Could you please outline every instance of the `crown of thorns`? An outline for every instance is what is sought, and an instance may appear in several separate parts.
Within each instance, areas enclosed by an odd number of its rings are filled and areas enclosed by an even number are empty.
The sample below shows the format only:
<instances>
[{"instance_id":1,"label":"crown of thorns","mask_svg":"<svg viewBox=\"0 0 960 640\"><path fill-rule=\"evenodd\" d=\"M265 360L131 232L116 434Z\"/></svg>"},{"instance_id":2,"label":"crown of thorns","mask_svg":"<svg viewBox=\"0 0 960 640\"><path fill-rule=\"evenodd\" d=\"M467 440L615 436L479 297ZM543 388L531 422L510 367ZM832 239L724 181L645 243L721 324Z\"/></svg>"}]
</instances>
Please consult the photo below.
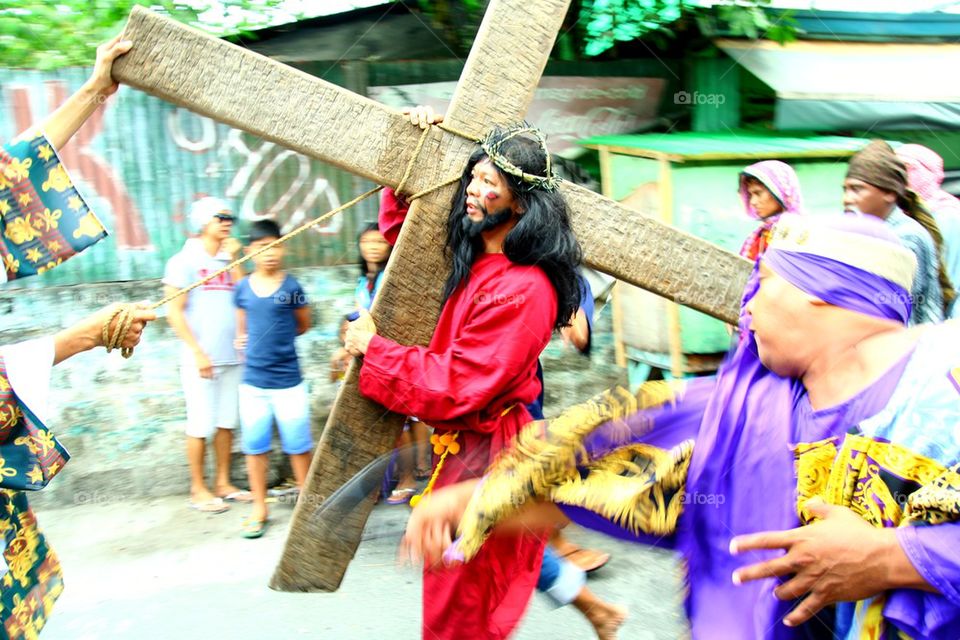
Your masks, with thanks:
<instances>
[{"instance_id":1,"label":"crown of thorns","mask_svg":"<svg viewBox=\"0 0 960 640\"><path fill-rule=\"evenodd\" d=\"M560 179L552 171L550 155L547 149L544 134L538 129L526 123L521 123L504 128L495 129L489 133L485 139L481 141L481 147L493 163L502 171L513 176L530 185L530 188L541 188L549 191L558 188ZM500 150L502 145L507 141L515 137L523 135L532 137L538 144L546 159L546 175L542 176L524 172L507 158Z\"/></svg>"}]
</instances>

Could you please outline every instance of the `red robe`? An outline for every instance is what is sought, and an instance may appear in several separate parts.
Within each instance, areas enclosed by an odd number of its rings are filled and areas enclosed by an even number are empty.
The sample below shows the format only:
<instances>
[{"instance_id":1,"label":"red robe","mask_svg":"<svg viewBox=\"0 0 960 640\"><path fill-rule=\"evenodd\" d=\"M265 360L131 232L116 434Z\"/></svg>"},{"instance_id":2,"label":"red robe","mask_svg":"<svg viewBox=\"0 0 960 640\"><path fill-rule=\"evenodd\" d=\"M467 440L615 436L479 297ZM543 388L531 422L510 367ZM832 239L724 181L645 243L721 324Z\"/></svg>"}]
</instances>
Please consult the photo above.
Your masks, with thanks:
<instances>
[{"instance_id":1,"label":"red robe","mask_svg":"<svg viewBox=\"0 0 960 640\"><path fill-rule=\"evenodd\" d=\"M420 417L440 434L457 430L460 453L448 456L435 487L481 476L496 456L531 418L525 406L537 397L541 386L536 374L538 358L550 339L556 314L556 294L547 277L539 267L516 265L502 254L482 254L474 263L469 280L455 291L442 310L435 333L428 347L401 345L377 335L371 340L361 368L359 386L361 394L396 412ZM508 637L521 618L538 579L544 543L543 537L528 534L521 536L492 535L475 559L461 567L423 570L423 635L424 639L500 639ZM390 209L396 219L398 209Z\"/></svg>"}]
</instances>

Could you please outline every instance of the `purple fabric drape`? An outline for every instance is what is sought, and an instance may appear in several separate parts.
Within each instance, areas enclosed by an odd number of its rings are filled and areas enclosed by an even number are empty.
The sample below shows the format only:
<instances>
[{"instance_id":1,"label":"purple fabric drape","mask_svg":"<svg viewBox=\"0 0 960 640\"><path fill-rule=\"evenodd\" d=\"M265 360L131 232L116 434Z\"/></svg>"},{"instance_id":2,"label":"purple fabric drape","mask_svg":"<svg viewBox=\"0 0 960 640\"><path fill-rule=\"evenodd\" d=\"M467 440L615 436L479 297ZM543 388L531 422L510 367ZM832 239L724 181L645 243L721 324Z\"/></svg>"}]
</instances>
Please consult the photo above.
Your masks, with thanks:
<instances>
[{"instance_id":1,"label":"purple fabric drape","mask_svg":"<svg viewBox=\"0 0 960 640\"><path fill-rule=\"evenodd\" d=\"M625 421L634 440L669 449L690 437L696 440L686 487L688 499L674 538L658 539L651 536L635 536L636 541L671 547L681 553L686 563L689 586L686 608L694 638L711 638L718 628L728 630L730 639L793 638L795 632L775 623L790 611L791 604L776 600L771 593L777 582L771 579L735 587L730 580L734 570L746 564L772 558L775 552L756 552L735 557L729 554L729 542L734 536L770 529L788 529L800 525L795 507L791 424L789 418L802 385L775 375L761 365L749 326L749 316L741 312L739 344L723 364L716 378L694 379L676 405L636 413ZM627 439L622 423L607 423L594 432L584 444L590 458L602 456ZM563 507L566 514L580 524L623 538L630 533L581 509ZM744 307L758 289L756 268L745 291Z\"/></svg>"},{"instance_id":2,"label":"purple fabric drape","mask_svg":"<svg viewBox=\"0 0 960 640\"><path fill-rule=\"evenodd\" d=\"M796 421L797 407L805 392L800 381L779 377L761 364L747 314L741 310L740 339L714 379L693 379L676 405L641 412L616 425L611 423L596 430L585 442L589 457L601 457L622 444L639 441L668 449L691 437L696 442L686 485L688 498L673 537L632 536L638 542L670 547L680 552L686 562L689 588L686 606L694 638L713 638L718 628L731 640L783 640L800 638L799 631L784 626L781 621L795 603L777 601L772 594L779 581L772 579L734 586L730 580L734 569L774 557L779 552L754 552L734 557L729 554L729 542L734 536L768 530L787 530L798 526L793 449L794 443L825 438L822 423ZM904 289L872 274L828 258L773 249L764 258L772 270L802 290L829 303L877 317L905 323L909 315L909 295ZM910 609L909 601L921 596L911 591L893 592L889 608L906 629L929 628L918 617L947 614L943 608ZM579 508L563 508L576 522L623 538L632 534ZM884 238L887 230L878 231L870 221L851 219L834 222L837 226ZM872 404L883 407L901 371L872 390ZM760 287L756 267L745 290L742 310ZM838 423L831 426L841 435L851 425Z\"/></svg>"}]
</instances>

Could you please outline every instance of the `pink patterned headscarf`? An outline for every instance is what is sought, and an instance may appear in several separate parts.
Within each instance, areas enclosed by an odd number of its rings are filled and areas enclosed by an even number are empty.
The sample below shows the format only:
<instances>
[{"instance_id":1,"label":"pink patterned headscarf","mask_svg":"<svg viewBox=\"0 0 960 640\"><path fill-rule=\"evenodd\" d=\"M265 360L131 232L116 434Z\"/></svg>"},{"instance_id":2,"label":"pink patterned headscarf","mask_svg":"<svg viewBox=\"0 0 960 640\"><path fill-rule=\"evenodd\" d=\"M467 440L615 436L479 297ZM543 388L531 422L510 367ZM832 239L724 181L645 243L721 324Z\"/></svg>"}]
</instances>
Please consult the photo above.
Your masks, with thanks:
<instances>
[{"instance_id":1,"label":"pink patterned headscarf","mask_svg":"<svg viewBox=\"0 0 960 640\"><path fill-rule=\"evenodd\" d=\"M909 187L920 196L929 210L937 215L952 214L960 215L960 201L940 187L944 178L943 160L937 153L926 147L915 144L906 144L899 147L896 151L897 155L903 160L907 167Z\"/></svg>"},{"instance_id":2,"label":"pink patterned headscarf","mask_svg":"<svg viewBox=\"0 0 960 640\"><path fill-rule=\"evenodd\" d=\"M765 251L771 229L782 213L797 214L802 213L802 198L798 176L791 166L781 161L770 160L756 163L745 168L740 174L740 193L746 213L752 217L759 219L760 217L756 210L750 206L750 196L747 189L747 179L752 178L764 185L781 205L782 209L781 213L767 217L761 224L745 241L739 254L755 262Z\"/></svg>"}]
</instances>

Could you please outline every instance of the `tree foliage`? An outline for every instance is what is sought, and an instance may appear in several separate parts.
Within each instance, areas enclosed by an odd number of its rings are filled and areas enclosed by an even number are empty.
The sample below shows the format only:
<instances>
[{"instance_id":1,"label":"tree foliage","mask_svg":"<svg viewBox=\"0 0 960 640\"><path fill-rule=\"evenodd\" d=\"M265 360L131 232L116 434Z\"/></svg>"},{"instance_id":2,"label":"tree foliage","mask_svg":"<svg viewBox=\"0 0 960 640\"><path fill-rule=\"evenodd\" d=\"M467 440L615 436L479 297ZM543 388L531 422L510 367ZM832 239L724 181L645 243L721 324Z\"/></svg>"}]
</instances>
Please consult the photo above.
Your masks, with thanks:
<instances>
[{"instance_id":1,"label":"tree foliage","mask_svg":"<svg viewBox=\"0 0 960 640\"><path fill-rule=\"evenodd\" d=\"M31 68L46 70L66 66L92 65L97 45L119 33L134 5L142 5L213 34L222 35L267 26L280 10L281 0L55 0L0 0L0 60L4 67Z\"/></svg>"},{"instance_id":2,"label":"tree foliage","mask_svg":"<svg viewBox=\"0 0 960 640\"><path fill-rule=\"evenodd\" d=\"M618 44L649 37L659 40L671 37L677 24L692 18L707 36L718 33L753 38L767 38L780 42L795 39L795 23L788 13L780 13L774 20L768 10L771 0L721 0L708 7L694 0L572 0L562 31L561 46L564 38L575 40L571 57L594 57L612 51ZM429 16L449 44L461 53L466 53L476 32L487 2L483 0L419 0L421 10Z\"/></svg>"}]
</instances>

